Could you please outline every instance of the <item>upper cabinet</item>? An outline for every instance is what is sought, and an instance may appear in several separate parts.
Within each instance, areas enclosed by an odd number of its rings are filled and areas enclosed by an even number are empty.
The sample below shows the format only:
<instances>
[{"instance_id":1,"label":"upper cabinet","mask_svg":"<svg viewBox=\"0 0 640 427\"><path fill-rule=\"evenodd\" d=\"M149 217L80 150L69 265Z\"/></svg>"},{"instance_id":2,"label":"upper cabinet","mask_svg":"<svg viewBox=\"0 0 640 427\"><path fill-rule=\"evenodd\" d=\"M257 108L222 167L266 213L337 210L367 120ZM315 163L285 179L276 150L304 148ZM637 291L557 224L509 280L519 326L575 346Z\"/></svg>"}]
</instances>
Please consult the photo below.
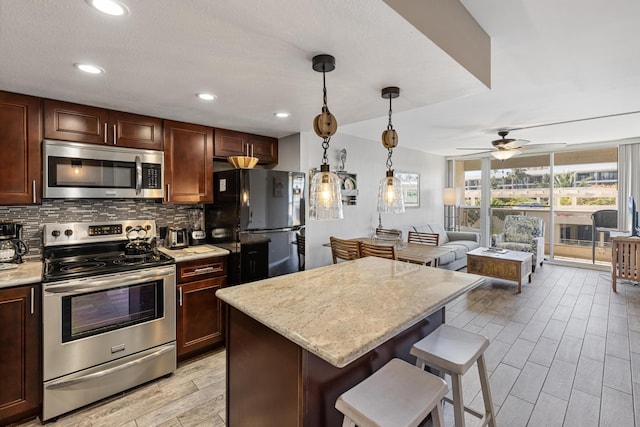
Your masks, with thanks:
<instances>
[{"instance_id":1,"label":"upper cabinet","mask_svg":"<svg viewBox=\"0 0 640 427\"><path fill-rule=\"evenodd\" d=\"M40 98L0 91L0 151L2 152L3 162L7 166L0 169L0 205L23 205L37 203L41 200L42 177L40 144L41 138L41 107Z\"/></svg>"},{"instance_id":2,"label":"upper cabinet","mask_svg":"<svg viewBox=\"0 0 640 427\"><path fill-rule=\"evenodd\" d=\"M278 163L278 139L255 135L224 129L215 129L215 135L214 158L225 160L230 156L240 156L247 155L257 157L262 164L273 163Z\"/></svg>"},{"instance_id":3,"label":"upper cabinet","mask_svg":"<svg viewBox=\"0 0 640 427\"><path fill-rule=\"evenodd\" d=\"M213 189L212 185L213 169L213 128L193 124L164 120L165 179L165 201L169 203L213 203Z\"/></svg>"},{"instance_id":4,"label":"upper cabinet","mask_svg":"<svg viewBox=\"0 0 640 427\"><path fill-rule=\"evenodd\" d=\"M44 100L44 130L45 138L98 144L117 145L125 147L158 150L163 150L162 129L162 119L155 118L83 105L53 100Z\"/></svg>"}]
</instances>

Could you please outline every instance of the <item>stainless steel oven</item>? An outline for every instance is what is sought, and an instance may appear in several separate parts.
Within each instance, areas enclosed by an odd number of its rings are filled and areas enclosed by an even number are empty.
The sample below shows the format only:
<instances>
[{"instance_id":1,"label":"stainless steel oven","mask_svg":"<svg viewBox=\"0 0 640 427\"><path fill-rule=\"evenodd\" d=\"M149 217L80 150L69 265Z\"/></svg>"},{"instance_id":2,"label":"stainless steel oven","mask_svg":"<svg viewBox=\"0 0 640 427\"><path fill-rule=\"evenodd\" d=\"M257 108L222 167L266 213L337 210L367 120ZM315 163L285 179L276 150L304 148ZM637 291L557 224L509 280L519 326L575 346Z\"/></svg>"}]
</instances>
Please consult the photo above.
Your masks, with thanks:
<instances>
[{"instance_id":1,"label":"stainless steel oven","mask_svg":"<svg viewBox=\"0 0 640 427\"><path fill-rule=\"evenodd\" d=\"M43 287L43 373L44 381L43 404L43 422L77 408L172 372L176 369L176 271L172 259L156 252L146 255L127 256L120 238L133 228L132 220L124 223L78 224L47 224L44 229L45 239L50 235L57 244L45 248L45 269ZM78 240L85 241L94 236L101 243L87 244L65 244L56 240L66 230L75 230ZM106 240L108 236L118 237L113 243ZM88 230L83 238L81 229Z\"/></svg>"}]
</instances>

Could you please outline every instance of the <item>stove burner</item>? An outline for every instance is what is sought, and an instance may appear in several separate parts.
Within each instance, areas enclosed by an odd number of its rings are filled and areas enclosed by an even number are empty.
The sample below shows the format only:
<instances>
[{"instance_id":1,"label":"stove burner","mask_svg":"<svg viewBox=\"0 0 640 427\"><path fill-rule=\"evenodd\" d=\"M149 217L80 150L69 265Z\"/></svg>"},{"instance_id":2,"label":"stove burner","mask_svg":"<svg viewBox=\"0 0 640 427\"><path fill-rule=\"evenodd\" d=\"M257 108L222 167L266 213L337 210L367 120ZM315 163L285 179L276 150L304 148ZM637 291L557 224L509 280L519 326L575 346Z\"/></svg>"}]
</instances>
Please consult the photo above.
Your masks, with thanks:
<instances>
[{"instance_id":1,"label":"stove burner","mask_svg":"<svg viewBox=\"0 0 640 427\"><path fill-rule=\"evenodd\" d=\"M112 261L117 260L122 257L122 254L118 253L114 253L116 254L111 254L99 255L95 257L94 256L94 260L99 261Z\"/></svg>"},{"instance_id":2,"label":"stove burner","mask_svg":"<svg viewBox=\"0 0 640 427\"><path fill-rule=\"evenodd\" d=\"M50 282L60 280L123 272L161 265L170 264L174 262L169 256L155 249L142 254L126 255L125 250L126 243L118 241L116 242L104 242L96 244L86 244L82 246L45 248L43 282Z\"/></svg>"},{"instance_id":3,"label":"stove burner","mask_svg":"<svg viewBox=\"0 0 640 427\"><path fill-rule=\"evenodd\" d=\"M74 265L76 264L80 264L88 262L88 258L73 258L75 259L65 260L60 260L59 263L60 266L65 266L70 264Z\"/></svg>"},{"instance_id":4,"label":"stove burner","mask_svg":"<svg viewBox=\"0 0 640 427\"><path fill-rule=\"evenodd\" d=\"M86 260L82 260L81 262L74 262L70 261L64 263L65 265L60 266L60 271L72 273L79 272L79 271L96 270L105 266L107 264L103 262L86 262Z\"/></svg>"}]
</instances>

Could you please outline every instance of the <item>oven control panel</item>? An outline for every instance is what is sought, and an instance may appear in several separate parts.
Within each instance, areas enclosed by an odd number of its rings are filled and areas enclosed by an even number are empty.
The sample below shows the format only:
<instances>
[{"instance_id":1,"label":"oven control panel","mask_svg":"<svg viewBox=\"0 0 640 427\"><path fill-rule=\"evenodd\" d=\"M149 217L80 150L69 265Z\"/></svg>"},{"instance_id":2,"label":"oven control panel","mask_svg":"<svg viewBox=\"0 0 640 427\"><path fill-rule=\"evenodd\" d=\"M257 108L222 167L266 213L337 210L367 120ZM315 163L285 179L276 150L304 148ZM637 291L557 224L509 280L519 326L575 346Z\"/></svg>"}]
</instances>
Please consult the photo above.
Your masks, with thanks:
<instances>
[{"instance_id":1,"label":"oven control panel","mask_svg":"<svg viewBox=\"0 0 640 427\"><path fill-rule=\"evenodd\" d=\"M116 222L86 223L81 222L77 223L44 224L43 229L43 244L45 247L63 245L113 241L141 238L146 239L156 237L156 224L154 220L124 220Z\"/></svg>"},{"instance_id":2,"label":"oven control panel","mask_svg":"<svg viewBox=\"0 0 640 427\"><path fill-rule=\"evenodd\" d=\"M105 225L92 225L88 226L88 235L91 236L118 235L122 235L122 224L107 224Z\"/></svg>"}]
</instances>

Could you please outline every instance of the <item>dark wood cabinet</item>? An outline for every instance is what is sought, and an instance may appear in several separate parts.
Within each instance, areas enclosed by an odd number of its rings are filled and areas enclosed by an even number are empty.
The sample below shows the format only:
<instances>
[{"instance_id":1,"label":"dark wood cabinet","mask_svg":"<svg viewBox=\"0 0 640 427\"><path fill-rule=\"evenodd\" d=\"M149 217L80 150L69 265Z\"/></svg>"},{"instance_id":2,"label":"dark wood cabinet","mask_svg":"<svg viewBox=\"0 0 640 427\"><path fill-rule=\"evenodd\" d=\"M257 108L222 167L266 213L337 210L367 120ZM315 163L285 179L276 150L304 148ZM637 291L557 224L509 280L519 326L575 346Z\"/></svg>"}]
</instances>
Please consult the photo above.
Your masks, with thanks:
<instances>
[{"instance_id":1,"label":"dark wood cabinet","mask_svg":"<svg viewBox=\"0 0 640 427\"><path fill-rule=\"evenodd\" d=\"M40 411L42 385L40 339L40 289L37 285L0 289L0 350L0 377L3 385L0 389L0 425L6 425L35 415Z\"/></svg>"},{"instance_id":2,"label":"dark wood cabinet","mask_svg":"<svg viewBox=\"0 0 640 427\"><path fill-rule=\"evenodd\" d=\"M66 102L54 100L44 100L44 130L45 138L90 143L156 150L163 150L162 131L162 123L161 119Z\"/></svg>"},{"instance_id":3,"label":"dark wood cabinet","mask_svg":"<svg viewBox=\"0 0 640 427\"><path fill-rule=\"evenodd\" d=\"M278 163L278 139L229 130L216 128L215 133L214 158L224 160L230 156L238 156L247 155L257 157L260 163L265 164Z\"/></svg>"},{"instance_id":4,"label":"dark wood cabinet","mask_svg":"<svg viewBox=\"0 0 640 427\"><path fill-rule=\"evenodd\" d=\"M278 164L278 139L274 138L249 134L249 144L252 150L254 156L259 158L259 163L269 164L268 163Z\"/></svg>"},{"instance_id":5,"label":"dark wood cabinet","mask_svg":"<svg viewBox=\"0 0 640 427\"><path fill-rule=\"evenodd\" d=\"M23 95L0 91L0 149L5 167L0 168L0 205L23 205L37 203L41 201L42 176L40 143L42 139L41 132L41 103L39 98Z\"/></svg>"},{"instance_id":6,"label":"dark wood cabinet","mask_svg":"<svg viewBox=\"0 0 640 427\"><path fill-rule=\"evenodd\" d=\"M213 196L212 180L213 174L213 128L193 124L164 120L165 181L165 203L213 203Z\"/></svg>"},{"instance_id":7,"label":"dark wood cabinet","mask_svg":"<svg viewBox=\"0 0 640 427\"><path fill-rule=\"evenodd\" d=\"M216 291L226 285L227 262L226 257L214 257L178 263L177 310L177 351L178 359L181 360L224 343L224 327L223 304L215 295Z\"/></svg>"},{"instance_id":8,"label":"dark wood cabinet","mask_svg":"<svg viewBox=\"0 0 640 427\"><path fill-rule=\"evenodd\" d=\"M257 243L242 243L241 248L241 283L246 283L269 278L269 240Z\"/></svg>"}]
</instances>

